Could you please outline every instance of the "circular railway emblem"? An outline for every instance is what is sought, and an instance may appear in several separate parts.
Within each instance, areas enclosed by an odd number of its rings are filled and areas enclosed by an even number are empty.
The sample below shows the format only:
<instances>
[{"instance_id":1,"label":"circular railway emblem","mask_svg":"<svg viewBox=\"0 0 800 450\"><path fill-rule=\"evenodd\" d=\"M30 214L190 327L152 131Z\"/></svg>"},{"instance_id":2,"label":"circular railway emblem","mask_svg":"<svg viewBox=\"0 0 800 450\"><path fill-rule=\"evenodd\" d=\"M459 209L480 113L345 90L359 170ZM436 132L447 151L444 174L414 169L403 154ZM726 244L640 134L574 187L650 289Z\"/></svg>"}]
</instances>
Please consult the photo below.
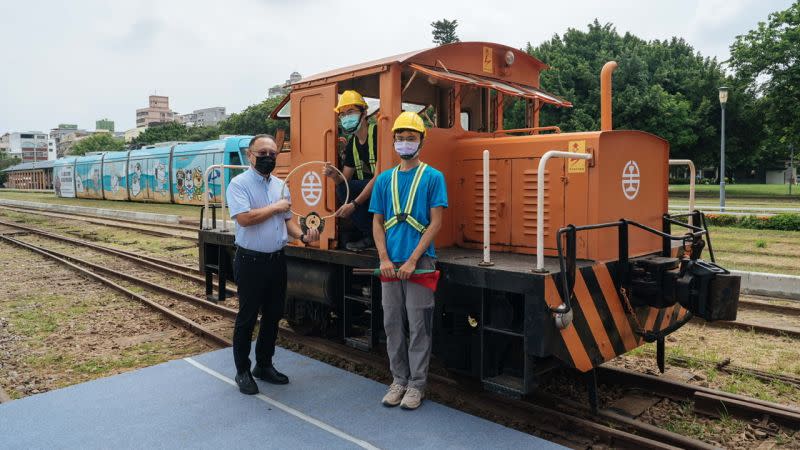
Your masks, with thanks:
<instances>
[{"instance_id":1,"label":"circular railway emblem","mask_svg":"<svg viewBox=\"0 0 800 450\"><path fill-rule=\"evenodd\" d=\"M308 171L303 177L301 183L301 191L303 199L308 206L314 206L318 204L321 198L322 190L322 182L319 174L314 171Z\"/></svg>"},{"instance_id":2,"label":"circular railway emblem","mask_svg":"<svg viewBox=\"0 0 800 450\"><path fill-rule=\"evenodd\" d=\"M622 189L623 193L628 200L634 200L638 194L641 182L640 177L640 170L636 162L630 159L625 166L622 173Z\"/></svg>"}]
</instances>

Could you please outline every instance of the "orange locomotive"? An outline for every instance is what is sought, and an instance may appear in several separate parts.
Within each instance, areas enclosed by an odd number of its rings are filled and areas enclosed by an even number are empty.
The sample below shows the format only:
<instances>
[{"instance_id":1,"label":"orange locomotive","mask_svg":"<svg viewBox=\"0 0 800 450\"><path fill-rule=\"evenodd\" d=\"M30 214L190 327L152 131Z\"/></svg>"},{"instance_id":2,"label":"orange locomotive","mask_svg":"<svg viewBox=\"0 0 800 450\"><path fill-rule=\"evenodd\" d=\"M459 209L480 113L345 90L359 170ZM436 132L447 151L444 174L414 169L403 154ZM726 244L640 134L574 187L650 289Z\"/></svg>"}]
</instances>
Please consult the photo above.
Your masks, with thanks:
<instances>
[{"instance_id":1,"label":"orange locomotive","mask_svg":"<svg viewBox=\"0 0 800 450\"><path fill-rule=\"evenodd\" d=\"M310 317L356 347L372 348L381 340L379 285L371 277L352 272L354 268L377 268L376 253L338 251L346 227L336 219L318 220L337 211L333 182L326 181L315 161L341 162L336 113L337 96L354 89L368 99L370 120L378 128L377 171L389 170L399 162L392 145L391 123L404 109L419 112L428 125L422 159L444 173L451 199L436 244L442 276L437 294L433 352L447 367L480 377L486 387L516 394L530 393L544 369L560 365L587 371L646 342L657 341L662 351L665 336L696 316L711 320L735 318L740 280L713 263L699 259L709 235L699 212L678 217L668 216L669 144L663 139L641 131L611 130L611 73L617 64L608 62L602 73L602 131L563 133L556 127L538 126L541 107L570 107L571 103L540 89L539 75L547 66L524 52L498 44L474 42L452 44L386 58L315 75L299 81L272 117L290 117L290 131L274 173L287 179L295 213L323 226L319 247L286 247L290 260L288 314L291 318ZM524 103L526 129L503 130L503 116L513 101ZM488 159L488 195L484 196L484 153ZM205 237L208 246L225 240ZM492 251L488 261L482 250L487 246Z\"/></svg>"}]
</instances>

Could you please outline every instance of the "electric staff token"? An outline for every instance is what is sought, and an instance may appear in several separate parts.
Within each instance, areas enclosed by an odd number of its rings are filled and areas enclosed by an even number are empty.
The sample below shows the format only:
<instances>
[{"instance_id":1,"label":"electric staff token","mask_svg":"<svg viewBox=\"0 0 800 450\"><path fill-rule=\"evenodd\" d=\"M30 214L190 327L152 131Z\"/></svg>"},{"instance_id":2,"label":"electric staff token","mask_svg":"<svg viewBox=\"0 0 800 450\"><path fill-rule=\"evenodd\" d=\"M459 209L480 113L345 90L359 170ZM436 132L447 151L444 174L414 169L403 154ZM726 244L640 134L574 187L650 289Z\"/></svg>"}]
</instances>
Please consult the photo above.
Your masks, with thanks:
<instances>
[{"instance_id":1,"label":"electric staff token","mask_svg":"<svg viewBox=\"0 0 800 450\"><path fill-rule=\"evenodd\" d=\"M324 192L322 179L318 173L314 171L309 171L304 174L301 184L301 192L303 200L307 206L314 206L318 204L321 199ZM304 233L310 230L319 230L320 233L324 230L325 220L335 216L335 212L325 216L321 216L317 213L312 211L306 215L301 214L290 207L290 212L299 218L299 223ZM283 187L281 191L281 199L286 199L286 188L292 175L299 169L306 166L314 164L326 165L326 161L309 161L295 167L285 178ZM345 182L346 192L346 197L343 204L348 204L350 196L349 184ZM343 173L336 167L332 166L335 171L345 180Z\"/></svg>"}]
</instances>

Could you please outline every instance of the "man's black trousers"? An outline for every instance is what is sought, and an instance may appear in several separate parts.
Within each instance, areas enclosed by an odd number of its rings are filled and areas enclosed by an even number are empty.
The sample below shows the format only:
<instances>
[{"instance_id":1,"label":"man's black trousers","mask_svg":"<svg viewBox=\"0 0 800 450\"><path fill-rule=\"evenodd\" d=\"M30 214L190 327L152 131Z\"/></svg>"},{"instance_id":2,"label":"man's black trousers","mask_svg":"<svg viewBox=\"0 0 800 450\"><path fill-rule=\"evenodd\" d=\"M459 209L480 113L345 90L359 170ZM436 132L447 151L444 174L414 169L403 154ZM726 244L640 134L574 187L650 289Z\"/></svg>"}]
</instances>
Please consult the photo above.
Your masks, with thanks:
<instances>
[{"instance_id":1,"label":"man's black trousers","mask_svg":"<svg viewBox=\"0 0 800 450\"><path fill-rule=\"evenodd\" d=\"M262 316L255 351L257 365L267 368L271 363L274 353L279 321L282 317L286 293L287 279L286 261L283 251L272 253L260 253L238 248L234 260L234 277L238 287L239 310L236 318L233 339L233 350L237 373L251 369L250 351L252 336L259 312Z\"/></svg>"}]
</instances>

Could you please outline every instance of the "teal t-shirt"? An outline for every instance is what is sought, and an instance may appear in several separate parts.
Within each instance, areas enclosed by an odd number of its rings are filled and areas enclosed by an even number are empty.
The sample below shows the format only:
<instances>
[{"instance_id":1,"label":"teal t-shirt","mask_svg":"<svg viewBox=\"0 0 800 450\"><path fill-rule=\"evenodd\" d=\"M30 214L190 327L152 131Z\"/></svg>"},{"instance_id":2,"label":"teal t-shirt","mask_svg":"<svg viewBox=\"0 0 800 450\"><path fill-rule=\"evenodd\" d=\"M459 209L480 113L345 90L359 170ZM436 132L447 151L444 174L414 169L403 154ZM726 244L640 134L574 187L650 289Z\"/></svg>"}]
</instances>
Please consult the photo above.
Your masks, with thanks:
<instances>
[{"instance_id":1,"label":"teal t-shirt","mask_svg":"<svg viewBox=\"0 0 800 450\"><path fill-rule=\"evenodd\" d=\"M424 226L430 225L430 208L448 206L446 186L444 176L440 171L428 166L421 178L411 214L417 220ZM406 261L411 255L418 244L422 236L419 232L406 222L400 222L386 231L386 244L389 257L392 261L398 263ZM395 215L392 204L392 169L381 173L376 180L371 197L369 211L378 214L382 214L386 222ZM410 193L410 188L414 177L421 165L409 171L398 171L398 189L400 196L400 209L404 208ZM432 258L436 258L433 243L424 253Z\"/></svg>"}]
</instances>

